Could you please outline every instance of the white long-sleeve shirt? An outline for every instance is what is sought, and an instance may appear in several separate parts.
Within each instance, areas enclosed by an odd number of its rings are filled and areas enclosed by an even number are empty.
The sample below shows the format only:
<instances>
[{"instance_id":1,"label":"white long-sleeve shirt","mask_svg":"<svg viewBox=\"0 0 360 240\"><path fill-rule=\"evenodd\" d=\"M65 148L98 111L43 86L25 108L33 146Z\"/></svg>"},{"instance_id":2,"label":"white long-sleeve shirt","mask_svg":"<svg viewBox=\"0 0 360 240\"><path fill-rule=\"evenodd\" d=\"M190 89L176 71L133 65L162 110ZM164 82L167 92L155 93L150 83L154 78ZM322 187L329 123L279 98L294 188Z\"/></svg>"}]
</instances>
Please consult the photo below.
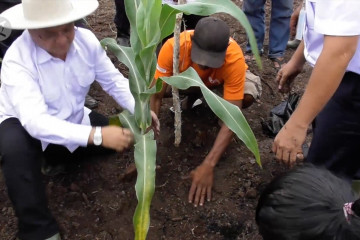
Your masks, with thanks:
<instances>
[{"instance_id":1,"label":"white long-sleeve shirt","mask_svg":"<svg viewBox=\"0 0 360 240\"><path fill-rule=\"evenodd\" d=\"M303 35L305 45L304 54L308 62L313 66L314 66L323 48L324 35L337 36L360 36L360 20L358 16L360 9L360 0L306 0L306 20L304 36ZM351 71L360 74L360 41L359 41L356 52L347 67L347 71Z\"/></svg>"},{"instance_id":2,"label":"white long-sleeve shirt","mask_svg":"<svg viewBox=\"0 0 360 240\"><path fill-rule=\"evenodd\" d=\"M88 30L75 27L75 36L65 61L54 57L34 43L27 30L14 42L8 50L3 60L1 74L0 103L0 122L11 117L18 118L21 123L29 134L42 142L43 151L50 143L66 146L71 152L80 146L86 146L88 141L91 129L89 116L90 110L84 107L85 97L95 78L102 88L114 98L120 106L132 112L134 111L135 101L129 90L129 82L115 67L104 51L94 34Z\"/></svg>"}]
</instances>

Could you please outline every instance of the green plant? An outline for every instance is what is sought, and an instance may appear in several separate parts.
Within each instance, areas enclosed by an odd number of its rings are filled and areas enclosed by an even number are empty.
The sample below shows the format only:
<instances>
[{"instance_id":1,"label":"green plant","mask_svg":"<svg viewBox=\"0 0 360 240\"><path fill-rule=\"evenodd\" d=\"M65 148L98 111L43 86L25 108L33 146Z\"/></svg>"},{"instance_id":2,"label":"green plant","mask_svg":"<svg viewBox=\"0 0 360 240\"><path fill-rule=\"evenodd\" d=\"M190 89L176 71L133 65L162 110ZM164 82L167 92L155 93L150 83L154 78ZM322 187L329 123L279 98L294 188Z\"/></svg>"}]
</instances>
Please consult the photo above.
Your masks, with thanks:
<instances>
[{"instance_id":1,"label":"green plant","mask_svg":"<svg viewBox=\"0 0 360 240\"><path fill-rule=\"evenodd\" d=\"M161 80L151 87L157 62L155 51L158 44L167 36L173 32L176 14L181 12L206 16L220 12L228 13L237 19L242 24L249 36L251 46L260 67L261 65L255 39L249 23L243 12L230 0L197 0L187 4L179 5L162 5L162 0L125 0L126 11L131 27L130 47L117 46L115 39L105 38L101 42L104 48L114 53L120 61L129 68L129 76L130 88L136 102L134 116L125 111L118 115L122 124L132 130L135 136L135 162L137 170L137 181L135 186L138 203L133 220L135 231L135 239L146 239L150 221L149 211L155 186L156 148L153 131L145 132L151 124L151 118L149 101L152 94L160 91L162 86ZM191 86L199 86L209 106L214 112L245 144L255 156L257 163L261 166L257 143L254 135L239 108L217 96L204 85L194 69L191 68L177 76L161 79L169 84L181 89L185 89Z\"/></svg>"}]
</instances>

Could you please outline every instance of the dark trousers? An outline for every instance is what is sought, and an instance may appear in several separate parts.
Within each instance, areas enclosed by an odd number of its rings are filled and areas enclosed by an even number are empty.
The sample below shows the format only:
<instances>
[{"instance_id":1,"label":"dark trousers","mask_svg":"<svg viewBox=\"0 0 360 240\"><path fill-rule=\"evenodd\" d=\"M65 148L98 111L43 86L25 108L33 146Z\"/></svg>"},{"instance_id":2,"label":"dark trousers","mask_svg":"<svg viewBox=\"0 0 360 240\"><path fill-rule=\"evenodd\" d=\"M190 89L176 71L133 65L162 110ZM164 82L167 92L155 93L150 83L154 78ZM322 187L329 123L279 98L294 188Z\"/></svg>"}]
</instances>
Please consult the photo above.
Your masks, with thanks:
<instances>
[{"instance_id":1,"label":"dark trousers","mask_svg":"<svg viewBox=\"0 0 360 240\"><path fill-rule=\"evenodd\" d=\"M340 85L333 96L316 118L314 122L314 133L307 160L317 165L322 165L337 174L349 179L352 179L360 167L360 162L358 152L360 148L360 75L348 71L344 76Z\"/></svg>"},{"instance_id":2,"label":"dark trousers","mask_svg":"<svg viewBox=\"0 0 360 240\"><path fill-rule=\"evenodd\" d=\"M101 147L90 146L86 148L80 147L72 153L62 146L50 144L43 153L40 141L31 137L21 124L17 118L11 118L4 121L0 124L0 137L1 165L7 188L9 197L14 207L18 222L19 231L18 235L21 240L40 240L48 238L60 231L59 230L57 224L49 209L43 181L43 176L41 172L41 160L44 156L46 160L72 160L75 156L80 157L84 155L91 155L104 152L109 152L109 150ZM100 114L93 112L89 115L92 126L101 126L108 125L108 119Z\"/></svg>"},{"instance_id":3,"label":"dark trousers","mask_svg":"<svg viewBox=\"0 0 360 240\"><path fill-rule=\"evenodd\" d=\"M116 11L114 19L115 26L116 25L118 37L121 33L122 34L129 36L130 32L130 24L126 14L124 0L115 0L115 5Z\"/></svg>"}]
</instances>

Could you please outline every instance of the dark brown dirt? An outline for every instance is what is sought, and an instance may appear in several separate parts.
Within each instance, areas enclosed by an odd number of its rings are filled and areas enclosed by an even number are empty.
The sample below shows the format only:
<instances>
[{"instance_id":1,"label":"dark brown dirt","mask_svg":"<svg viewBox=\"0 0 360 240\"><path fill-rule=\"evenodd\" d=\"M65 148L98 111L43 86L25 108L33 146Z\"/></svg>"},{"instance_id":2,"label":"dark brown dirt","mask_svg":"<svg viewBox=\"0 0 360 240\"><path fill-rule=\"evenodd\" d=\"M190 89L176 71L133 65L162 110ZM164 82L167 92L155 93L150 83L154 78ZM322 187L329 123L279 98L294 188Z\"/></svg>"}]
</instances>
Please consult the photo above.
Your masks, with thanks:
<instances>
[{"instance_id":1,"label":"dark brown dirt","mask_svg":"<svg viewBox=\"0 0 360 240\"><path fill-rule=\"evenodd\" d=\"M267 117L271 108L278 104L285 96L278 93L275 81L275 71L266 56L262 56L263 70L259 70L255 64L249 65L251 71L261 76L263 87L262 99L243 112L253 130L259 144L263 169L254 163L254 157L241 141L234 139L216 168L213 192L213 200L202 207L195 207L187 202L187 196L191 181L184 179L204 158L211 147L219 129L216 116L203 104L192 111L183 113L183 138L180 147L174 148L173 117L169 110L171 99L164 99L161 117L162 131L158 146L158 158L162 168L157 171L156 188L151 207L151 222L148 238L153 240L166 239L227 239L261 240L254 217L258 197L264 187L273 177L287 169L276 162L271 151L272 140L263 134L260 120ZM60 226L62 238L66 240L81 239L116 240L134 239L132 219L137 202L134 187L136 178L132 177L124 177L127 168L133 161L133 151L115 154L99 159L92 159L78 167L74 172L56 177L43 179L47 185L50 207ZM100 8L87 20L99 39L116 36L114 24L112 22L115 11L113 1L100 0ZM13 209L7 195L4 181L1 175L0 180L0 239L8 240L15 239L17 228ZM90 94L100 102L97 111L109 116L119 112L119 106L94 83ZM244 49L246 37L240 24L231 17L219 14L231 27L233 37ZM307 66L298 78L293 90L301 94L307 81L311 68ZM112 58L123 74L127 75L127 69L113 57ZM290 57L294 50L287 50L286 59ZM269 16L269 5L267 5L267 20ZM242 1L233 1L240 6Z\"/></svg>"}]
</instances>

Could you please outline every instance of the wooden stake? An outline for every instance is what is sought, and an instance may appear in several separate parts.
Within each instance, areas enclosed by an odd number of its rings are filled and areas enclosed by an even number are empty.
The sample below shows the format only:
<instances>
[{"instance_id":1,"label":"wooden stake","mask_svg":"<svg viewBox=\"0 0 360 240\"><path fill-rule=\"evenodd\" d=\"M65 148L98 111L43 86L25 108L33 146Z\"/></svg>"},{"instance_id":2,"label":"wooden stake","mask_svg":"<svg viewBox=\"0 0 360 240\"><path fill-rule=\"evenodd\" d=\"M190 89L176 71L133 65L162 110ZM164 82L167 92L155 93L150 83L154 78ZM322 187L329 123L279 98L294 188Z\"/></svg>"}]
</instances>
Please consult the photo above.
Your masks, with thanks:
<instances>
[{"instance_id":1,"label":"wooden stake","mask_svg":"<svg viewBox=\"0 0 360 240\"><path fill-rule=\"evenodd\" d=\"M177 148L180 144L181 140L181 107L180 103L179 92L177 88L176 87L172 87L173 104L174 114L175 114L174 127L175 139L174 144ZM173 75L175 75L179 74L179 49L180 41L179 36L180 38L181 25L182 17L183 13L180 13L176 15L176 22L174 32L174 37L175 41L173 57ZM182 4L187 2L184 0L178 0L178 4Z\"/></svg>"}]
</instances>

